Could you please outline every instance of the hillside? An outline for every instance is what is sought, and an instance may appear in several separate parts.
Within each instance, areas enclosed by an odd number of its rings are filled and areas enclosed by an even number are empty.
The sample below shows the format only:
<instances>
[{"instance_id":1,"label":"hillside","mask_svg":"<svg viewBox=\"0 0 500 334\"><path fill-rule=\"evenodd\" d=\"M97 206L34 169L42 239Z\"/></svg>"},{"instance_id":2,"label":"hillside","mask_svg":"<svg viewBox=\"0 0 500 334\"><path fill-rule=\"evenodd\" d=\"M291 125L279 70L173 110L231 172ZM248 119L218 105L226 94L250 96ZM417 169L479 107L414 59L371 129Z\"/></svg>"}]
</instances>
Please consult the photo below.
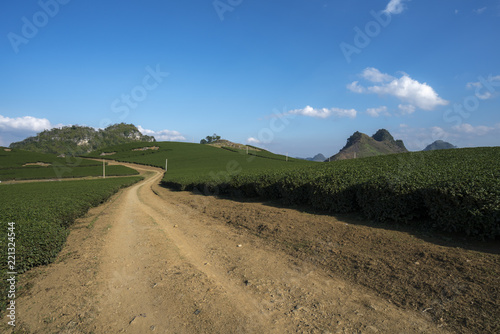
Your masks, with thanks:
<instances>
[{"instance_id":1,"label":"hillside","mask_svg":"<svg viewBox=\"0 0 500 334\"><path fill-rule=\"evenodd\" d=\"M142 135L138 129L132 124L121 123L108 126L105 130L88 127L74 125L44 131L36 135L10 145L10 148L19 149L35 152L74 156L88 153L94 150L108 146L138 141L155 142L154 137Z\"/></svg>"},{"instance_id":2,"label":"hillside","mask_svg":"<svg viewBox=\"0 0 500 334\"><path fill-rule=\"evenodd\" d=\"M193 181L193 177L201 182L209 181L218 182L228 180L233 176L245 171L256 170L282 170L298 166L312 165L313 163L308 161L292 158L272 153L262 149L253 148L248 150L248 155L246 150L227 146L217 147L211 145L177 142L156 142L154 147L145 142L138 142L109 147L91 152L86 157L110 159L125 162L130 162L165 168L166 159L168 159L168 171L165 176L164 182L183 188L185 183L198 182Z\"/></svg>"},{"instance_id":3,"label":"hillside","mask_svg":"<svg viewBox=\"0 0 500 334\"><path fill-rule=\"evenodd\" d=\"M262 150L256 147L232 142L228 140L222 139L220 139L216 141L205 145L207 145L212 146L220 148L227 148L231 149L248 150L246 149L253 151L260 151Z\"/></svg>"},{"instance_id":4,"label":"hillside","mask_svg":"<svg viewBox=\"0 0 500 334\"><path fill-rule=\"evenodd\" d=\"M355 132L352 136L348 138L347 143L340 151L329 159L330 161L360 158L397 153L401 153L408 152L402 140L394 140L393 136L385 129L380 129L371 137L363 133Z\"/></svg>"},{"instance_id":5,"label":"hillside","mask_svg":"<svg viewBox=\"0 0 500 334\"><path fill-rule=\"evenodd\" d=\"M438 140L434 142L426 147L423 151L439 150L444 149L452 149L457 148L457 147L448 142L442 141L443 140Z\"/></svg>"}]
</instances>

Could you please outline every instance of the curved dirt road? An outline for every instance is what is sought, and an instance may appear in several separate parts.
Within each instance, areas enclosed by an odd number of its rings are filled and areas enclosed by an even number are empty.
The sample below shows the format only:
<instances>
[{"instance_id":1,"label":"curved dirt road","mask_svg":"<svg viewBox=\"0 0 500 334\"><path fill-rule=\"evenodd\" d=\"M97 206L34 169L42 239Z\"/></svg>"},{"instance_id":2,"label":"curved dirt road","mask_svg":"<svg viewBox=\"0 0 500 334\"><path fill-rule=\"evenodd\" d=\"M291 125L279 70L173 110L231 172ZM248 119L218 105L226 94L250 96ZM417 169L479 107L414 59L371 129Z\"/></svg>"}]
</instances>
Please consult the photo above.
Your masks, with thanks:
<instances>
[{"instance_id":1,"label":"curved dirt road","mask_svg":"<svg viewBox=\"0 0 500 334\"><path fill-rule=\"evenodd\" d=\"M29 271L22 280L30 286L29 292L17 299L18 328L30 333L319 333L444 333L425 314L402 310L366 289L332 276L312 264L290 257L259 237L203 213L207 203L203 196L172 192L157 185L163 175L160 169L134 165L147 179L121 191L100 207L92 209L86 217L77 221L56 263ZM183 196L193 196L199 203L197 210L177 199Z\"/></svg>"}]
</instances>

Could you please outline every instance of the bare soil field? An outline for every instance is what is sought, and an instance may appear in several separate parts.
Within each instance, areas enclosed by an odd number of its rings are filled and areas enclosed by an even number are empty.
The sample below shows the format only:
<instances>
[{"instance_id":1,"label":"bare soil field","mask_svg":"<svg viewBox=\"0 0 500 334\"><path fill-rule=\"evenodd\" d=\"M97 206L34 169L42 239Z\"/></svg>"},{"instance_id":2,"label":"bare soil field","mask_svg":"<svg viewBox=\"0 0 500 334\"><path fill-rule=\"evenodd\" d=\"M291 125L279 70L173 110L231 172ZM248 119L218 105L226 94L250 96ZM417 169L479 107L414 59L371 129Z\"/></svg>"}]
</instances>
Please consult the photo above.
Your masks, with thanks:
<instances>
[{"instance_id":1,"label":"bare soil field","mask_svg":"<svg viewBox=\"0 0 500 334\"><path fill-rule=\"evenodd\" d=\"M400 229L396 230L370 224L353 216L332 216L305 212L299 208L282 208L275 204L228 200L185 192L175 192L159 186L163 171L151 167L123 164L138 170L146 176L145 180L121 191L104 204L91 210L74 224L65 246L54 264L34 269L22 275L20 285L22 292L16 301L17 320L16 333L342 333L491 333L500 331L499 318L500 260L498 244L492 243L469 244L459 238L443 238ZM12 333L4 317L0 328L1 332Z\"/></svg>"}]
</instances>

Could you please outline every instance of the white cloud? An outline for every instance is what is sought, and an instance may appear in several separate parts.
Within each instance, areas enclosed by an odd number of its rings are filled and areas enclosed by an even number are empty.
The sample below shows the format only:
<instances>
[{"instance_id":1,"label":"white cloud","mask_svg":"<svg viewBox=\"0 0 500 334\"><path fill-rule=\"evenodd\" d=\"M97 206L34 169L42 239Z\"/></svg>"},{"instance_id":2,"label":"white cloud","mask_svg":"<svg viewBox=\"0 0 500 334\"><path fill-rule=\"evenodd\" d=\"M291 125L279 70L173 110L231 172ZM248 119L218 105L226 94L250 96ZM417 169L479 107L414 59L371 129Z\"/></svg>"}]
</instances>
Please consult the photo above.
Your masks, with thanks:
<instances>
[{"instance_id":1,"label":"white cloud","mask_svg":"<svg viewBox=\"0 0 500 334\"><path fill-rule=\"evenodd\" d=\"M367 90L364 87L360 86L358 81L355 81L350 84L347 85L347 89L351 90L352 92L359 93L363 93Z\"/></svg>"},{"instance_id":2,"label":"white cloud","mask_svg":"<svg viewBox=\"0 0 500 334\"><path fill-rule=\"evenodd\" d=\"M388 14L398 14L402 13L405 9L405 7L402 3L406 0L390 0L385 9L384 12Z\"/></svg>"},{"instance_id":3,"label":"white cloud","mask_svg":"<svg viewBox=\"0 0 500 334\"><path fill-rule=\"evenodd\" d=\"M467 123L463 123L463 124L455 126L453 128L456 132L464 134L478 136L483 136L496 129L494 127L482 126L483 125L476 126L472 126L472 125Z\"/></svg>"},{"instance_id":4,"label":"white cloud","mask_svg":"<svg viewBox=\"0 0 500 334\"><path fill-rule=\"evenodd\" d=\"M479 82L470 82L466 84L466 88L470 89L475 88L481 88L482 86L483 85Z\"/></svg>"},{"instance_id":5,"label":"white cloud","mask_svg":"<svg viewBox=\"0 0 500 334\"><path fill-rule=\"evenodd\" d=\"M387 112L387 107L385 106L380 106L382 107L374 108L368 108L366 111L366 113L372 117L378 117L381 115L386 116L390 116L390 113Z\"/></svg>"},{"instance_id":6,"label":"white cloud","mask_svg":"<svg viewBox=\"0 0 500 334\"><path fill-rule=\"evenodd\" d=\"M402 115L407 115L411 114L415 112L416 108L414 105L409 104L407 105L399 104L398 107L401 112Z\"/></svg>"},{"instance_id":7,"label":"white cloud","mask_svg":"<svg viewBox=\"0 0 500 334\"><path fill-rule=\"evenodd\" d=\"M438 138L442 140L446 139L446 138L450 137L450 135L447 131L440 127L436 126L430 128L431 132L433 138ZM436 139L433 141L437 140L439 139Z\"/></svg>"},{"instance_id":8,"label":"white cloud","mask_svg":"<svg viewBox=\"0 0 500 334\"><path fill-rule=\"evenodd\" d=\"M259 144L263 143L259 140L253 137L248 138L246 141L248 144Z\"/></svg>"},{"instance_id":9,"label":"white cloud","mask_svg":"<svg viewBox=\"0 0 500 334\"><path fill-rule=\"evenodd\" d=\"M484 100L493 98L494 96L493 94L487 91L486 92L482 94L478 94L477 97L480 99Z\"/></svg>"},{"instance_id":10,"label":"white cloud","mask_svg":"<svg viewBox=\"0 0 500 334\"><path fill-rule=\"evenodd\" d=\"M157 141L180 141L185 140L187 139L178 132L179 131L168 130L164 130L156 131L148 129L144 129L140 124L137 128L143 135L154 136Z\"/></svg>"},{"instance_id":11,"label":"white cloud","mask_svg":"<svg viewBox=\"0 0 500 334\"><path fill-rule=\"evenodd\" d=\"M413 128L406 124L400 124L399 131L394 133L394 137L402 139L407 149L412 150L422 150L428 145L432 143L437 140L451 141L453 145L456 138L450 133L438 126L435 126L427 128Z\"/></svg>"},{"instance_id":12,"label":"white cloud","mask_svg":"<svg viewBox=\"0 0 500 334\"><path fill-rule=\"evenodd\" d=\"M414 128L405 124L400 124L398 131L392 135L403 140L407 148L411 150L421 150L436 140L443 140L459 146L478 146L486 144L497 143L498 134L500 134L500 123L489 126L480 125L474 126L464 122L463 124L446 129L436 126L425 128Z\"/></svg>"},{"instance_id":13,"label":"white cloud","mask_svg":"<svg viewBox=\"0 0 500 334\"><path fill-rule=\"evenodd\" d=\"M478 97L480 99L485 100L493 97L493 95L488 91L483 92L485 93L479 93L479 90L483 87L481 83L479 82L468 82L466 86L467 89L476 89L476 97Z\"/></svg>"},{"instance_id":14,"label":"white cloud","mask_svg":"<svg viewBox=\"0 0 500 334\"><path fill-rule=\"evenodd\" d=\"M10 143L20 141L39 132L56 127L57 126L52 125L48 119L29 116L25 116L13 118L7 117L0 115L0 145L4 146L8 146ZM57 125L58 127L62 125Z\"/></svg>"},{"instance_id":15,"label":"white cloud","mask_svg":"<svg viewBox=\"0 0 500 334\"><path fill-rule=\"evenodd\" d=\"M305 108L301 109L297 109L291 110L285 113L286 114L295 115L299 115L317 118L327 118L332 116L339 117L344 117L355 118L358 112L354 109L328 108L315 109L310 106L306 106Z\"/></svg>"},{"instance_id":16,"label":"white cloud","mask_svg":"<svg viewBox=\"0 0 500 334\"><path fill-rule=\"evenodd\" d=\"M394 78L387 74L384 74L373 68L369 68L364 71L362 75L374 82L379 82L379 84L374 86L366 87L360 86L356 81L347 86L347 88L356 93L375 93L381 95L389 95L394 96L404 102L425 110L432 110L439 106L448 104L449 102L439 97L432 87L425 83L421 83L413 79L407 74L404 73L400 78Z\"/></svg>"},{"instance_id":17,"label":"white cloud","mask_svg":"<svg viewBox=\"0 0 500 334\"><path fill-rule=\"evenodd\" d=\"M487 8L488 7L481 7L483 8L474 9L473 12L479 15L483 13Z\"/></svg>"},{"instance_id":18,"label":"white cloud","mask_svg":"<svg viewBox=\"0 0 500 334\"><path fill-rule=\"evenodd\" d=\"M30 116L26 116L14 118L5 117L0 114L0 130L8 132L21 131L40 132L47 129L51 129L53 127L48 119L43 118L43 119Z\"/></svg>"},{"instance_id":19,"label":"white cloud","mask_svg":"<svg viewBox=\"0 0 500 334\"><path fill-rule=\"evenodd\" d=\"M421 83L412 79L409 76L405 75L400 78L379 86L372 86L367 89L372 92L383 95L391 95L396 97L405 102L407 102L425 110L431 110L440 105L447 105L448 101L442 100L434 90L434 89L425 83Z\"/></svg>"},{"instance_id":20,"label":"white cloud","mask_svg":"<svg viewBox=\"0 0 500 334\"><path fill-rule=\"evenodd\" d=\"M466 89L475 89L475 96L480 99L484 100L494 98L499 95L493 87L498 85L500 81L500 75L496 76L489 76L485 82L488 87L484 87L483 82L470 82L466 84Z\"/></svg>"},{"instance_id":21,"label":"white cloud","mask_svg":"<svg viewBox=\"0 0 500 334\"><path fill-rule=\"evenodd\" d=\"M393 76L383 73L381 73L378 69L371 67L365 69L361 75L364 78L369 81L374 82L380 83L382 82L391 81L395 79Z\"/></svg>"}]
</instances>

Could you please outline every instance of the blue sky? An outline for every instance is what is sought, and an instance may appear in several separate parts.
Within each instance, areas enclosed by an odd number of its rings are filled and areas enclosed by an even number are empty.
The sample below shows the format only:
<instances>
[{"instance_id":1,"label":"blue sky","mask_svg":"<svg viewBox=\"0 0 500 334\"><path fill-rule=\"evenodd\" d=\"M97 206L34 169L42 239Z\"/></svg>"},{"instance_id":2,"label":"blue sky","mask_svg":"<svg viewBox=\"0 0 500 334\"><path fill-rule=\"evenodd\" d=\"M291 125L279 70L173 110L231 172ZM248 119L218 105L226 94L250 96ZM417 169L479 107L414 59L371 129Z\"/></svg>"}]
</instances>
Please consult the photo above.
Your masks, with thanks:
<instances>
[{"instance_id":1,"label":"blue sky","mask_svg":"<svg viewBox=\"0 0 500 334\"><path fill-rule=\"evenodd\" d=\"M121 122L131 123L160 140L196 141L214 132L234 142L249 143L293 156L332 155L343 147L348 136L357 130L372 135L378 128L386 128L398 139L403 139L409 150L419 150L439 138L460 146L500 146L500 44L497 36L500 31L500 0L279 0L131 1L57 0L21 1L7 0L0 15L0 91L0 145L7 145L47 128L76 124L98 128Z\"/></svg>"}]
</instances>

